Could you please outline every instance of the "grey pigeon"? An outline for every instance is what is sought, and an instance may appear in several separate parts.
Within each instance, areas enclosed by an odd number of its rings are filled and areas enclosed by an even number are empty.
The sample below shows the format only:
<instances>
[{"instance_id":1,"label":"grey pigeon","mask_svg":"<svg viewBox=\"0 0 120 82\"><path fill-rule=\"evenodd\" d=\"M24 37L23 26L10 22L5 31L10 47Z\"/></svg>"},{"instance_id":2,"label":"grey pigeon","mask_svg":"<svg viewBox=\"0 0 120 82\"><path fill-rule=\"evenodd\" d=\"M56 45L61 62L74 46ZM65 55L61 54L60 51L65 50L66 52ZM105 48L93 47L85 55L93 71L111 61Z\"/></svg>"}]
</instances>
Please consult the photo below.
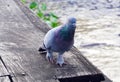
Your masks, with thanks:
<instances>
[{"instance_id":1,"label":"grey pigeon","mask_svg":"<svg viewBox=\"0 0 120 82\"><path fill-rule=\"evenodd\" d=\"M58 54L57 61L56 63L61 66L64 64L64 60L63 56L64 52L65 52L71 49L74 43L74 35L76 27L76 19L72 17L73 18L69 18L67 22L63 25L52 29L48 31L44 38L44 42L43 42L45 49L45 50L43 49L44 52L46 49L47 53L46 56L47 60L48 60L53 63L53 52L57 52ZM39 50L40 52L40 49Z\"/></svg>"}]
</instances>

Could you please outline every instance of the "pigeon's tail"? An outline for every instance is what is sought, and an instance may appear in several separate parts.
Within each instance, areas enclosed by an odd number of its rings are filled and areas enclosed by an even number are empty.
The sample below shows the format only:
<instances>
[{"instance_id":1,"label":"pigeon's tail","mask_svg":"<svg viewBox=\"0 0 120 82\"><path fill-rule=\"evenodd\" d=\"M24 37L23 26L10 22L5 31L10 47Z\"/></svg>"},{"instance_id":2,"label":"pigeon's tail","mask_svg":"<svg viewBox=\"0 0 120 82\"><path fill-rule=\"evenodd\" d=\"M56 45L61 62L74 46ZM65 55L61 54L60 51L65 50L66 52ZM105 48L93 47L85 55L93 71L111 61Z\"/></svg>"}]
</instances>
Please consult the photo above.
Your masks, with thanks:
<instances>
[{"instance_id":1,"label":"pigeon's tail","mask_svg":"<svg viewBox=\"0 0 120 82\"><path fill-rule=\"evenodd\" d=\"M47 53L46 50L44 43L42 44L44 45L37 50L42 54L46 54Z\"/></svg>"}]
</instances>

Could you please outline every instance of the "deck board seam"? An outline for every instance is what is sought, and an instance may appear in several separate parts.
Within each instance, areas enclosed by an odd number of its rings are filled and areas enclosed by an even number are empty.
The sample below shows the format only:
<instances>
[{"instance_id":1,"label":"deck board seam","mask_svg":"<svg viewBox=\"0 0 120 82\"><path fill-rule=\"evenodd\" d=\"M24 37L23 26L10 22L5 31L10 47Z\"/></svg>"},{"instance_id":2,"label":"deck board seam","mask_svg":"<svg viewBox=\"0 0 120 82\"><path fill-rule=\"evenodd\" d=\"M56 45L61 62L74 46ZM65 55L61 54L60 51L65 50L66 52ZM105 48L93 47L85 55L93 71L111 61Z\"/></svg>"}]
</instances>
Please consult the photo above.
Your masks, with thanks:
<instances>
[{"instance_id":1,"label":"deck board seam","mask_svg":"<svg viewBox=\"0 0 120 82\"><path fill-rule=\"evenodd\" d=\"M0 55L0 59L3 65L9 74L9 72L9 71L4 61ZM9 78L10 82L13 82L12 76L10 74L6 75L1 75L0 77L6 77L7 76Z\"/></svg>"}]
</instances>

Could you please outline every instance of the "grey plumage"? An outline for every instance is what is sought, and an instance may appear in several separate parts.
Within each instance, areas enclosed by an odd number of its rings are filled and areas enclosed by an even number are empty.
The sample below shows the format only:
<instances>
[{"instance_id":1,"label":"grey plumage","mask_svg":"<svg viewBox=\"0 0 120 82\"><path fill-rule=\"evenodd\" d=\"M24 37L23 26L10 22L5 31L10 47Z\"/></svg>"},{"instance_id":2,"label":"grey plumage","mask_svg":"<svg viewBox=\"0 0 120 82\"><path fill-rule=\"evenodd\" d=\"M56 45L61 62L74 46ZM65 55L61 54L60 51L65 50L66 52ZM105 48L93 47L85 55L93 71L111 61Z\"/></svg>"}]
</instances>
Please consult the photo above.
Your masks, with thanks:
<instances>
[{"instance_id":1,"label":"grey plumage","mask_svg":"<svg viewBox=\"0 0 120 82\"><path fill-rule=\"evenodd\" d=\"M53 62L53 52L58 52L57 64L59 64L61 66L64 64L63 53L66 51L70 50L74 43L74 36L76 25L76 19L74 18L69 18L66 24L63 25L52 29L48 31L44 38L44 42L43 43L47 52L46 57L49 61Z\"/></svg>"}]
</instances>

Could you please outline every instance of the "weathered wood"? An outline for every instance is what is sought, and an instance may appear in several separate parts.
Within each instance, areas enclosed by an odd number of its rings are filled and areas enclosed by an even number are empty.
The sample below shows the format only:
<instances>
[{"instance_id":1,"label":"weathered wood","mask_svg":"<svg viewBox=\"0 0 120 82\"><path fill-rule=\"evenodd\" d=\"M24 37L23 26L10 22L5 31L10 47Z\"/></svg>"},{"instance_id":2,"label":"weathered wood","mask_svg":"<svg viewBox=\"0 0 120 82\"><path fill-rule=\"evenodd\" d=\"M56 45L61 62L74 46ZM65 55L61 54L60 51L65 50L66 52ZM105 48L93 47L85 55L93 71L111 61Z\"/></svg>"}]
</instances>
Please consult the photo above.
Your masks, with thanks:
<instances>
[{"instance_id":1,"label":"weathered wood","mask_svg":"<svg viewBox=\"0 0 120 82\"><path fill-rule=\"evenodd\" d=\"M5 76L7 77L0 77L0 82L11 82L9 78L10 77Z\"/></svg>"},{"instance_id":2,"label":"weathered wood","mask_svg":"<svg viewBox=\"0 0 120 82\"><path fill-rule=\"evenodd\" d=\"M0 82L11 82L11 78L10 74L9 74L5 64L2 58L1 57L0 55Z\"/></svg>"},{"instance_id":3,"label":"weathered wood","mask_svg":"<svg viewBox=\"0 0 120 82\"><path fill-rule=\"evenodd\" d=\"M42 44L43 40L45 34L50 28L40 20L26 7L18 0L0 0L0 2L5 9L2 8L0 11L1 12L5 13L9 13L9 17L8 14L4 16L4 14L1 16L0 14L0 55L5 63L6 69L8 69L10 75L13 82L58 82L58 80L61 82L85 81L91 81L100 81L104 80L104 78L101 71L100 71L95 67L83 56L81 54L74 46L71 51L64 54L65 61L69 62L67 63L69 64L61 68L58 66L54 64L51 64L45 60L45 55L39 54L38 49ZM18 4L19 6L19 7L17 6Z\"/></svg>"},{"instance_id":4,"label":"weathered wood","mask_svg":"<svg viewBox=\"0 0 120 82\"><path fill-rule=\"evenodd\" d=\"M1 57L0 58L0 78L1 76L5 76L9 75L8 71L7 70Z\"/></svg>"},{"instance_id":5,"label":"weathered wood","mask_svg":"<svg viewBox=\"0 0 120 82\"><path fill-rule=\"evenodd\" d=\"M100 81L103 82L113 82L113 81L109 79L106 75L104 75L105 81Z\"/></svg>"},{"instance_id":6,"label":"weathered wood","mask_svg":"<svg viewBox=\"0 0 120 82\"><path fill-rule=\"evenodd\" d=\"M36 28L35 30L33 25L20 9L19 9L13 0L4 0L6 1L0 0L3 4L3 9L0 10L3 13L9 13L9 16L0 16L0 36L0 48L1 46L0 54L2 57L5 64L8 69L13 81L16 82L51 82L55 81L56 82L58 80L47 81L49 80L45 81L47 78L48 77L44 77L43 75L46 70L40 70L45 68L46 67L42 67L40 62L46 60L39 60L41 59L39 54L37 50L39 47L40 46L39 43L41 43L42 39L40 42L39 39L44 36L44 34ZM46 74L45 76L48 74L46 72ZM5 6L8 5L9 3L9 6ZM43 68L38 67L40 66ZM35 40L37 41L32 41ZM8 19L8 23L7 21ZM2 20L3 19L5 20ZM34 39L35 38L37 39ZM44 65L44 62L43 63ZM46 63L47 65L47 62Z\"/></svg>"}]
</instances>

